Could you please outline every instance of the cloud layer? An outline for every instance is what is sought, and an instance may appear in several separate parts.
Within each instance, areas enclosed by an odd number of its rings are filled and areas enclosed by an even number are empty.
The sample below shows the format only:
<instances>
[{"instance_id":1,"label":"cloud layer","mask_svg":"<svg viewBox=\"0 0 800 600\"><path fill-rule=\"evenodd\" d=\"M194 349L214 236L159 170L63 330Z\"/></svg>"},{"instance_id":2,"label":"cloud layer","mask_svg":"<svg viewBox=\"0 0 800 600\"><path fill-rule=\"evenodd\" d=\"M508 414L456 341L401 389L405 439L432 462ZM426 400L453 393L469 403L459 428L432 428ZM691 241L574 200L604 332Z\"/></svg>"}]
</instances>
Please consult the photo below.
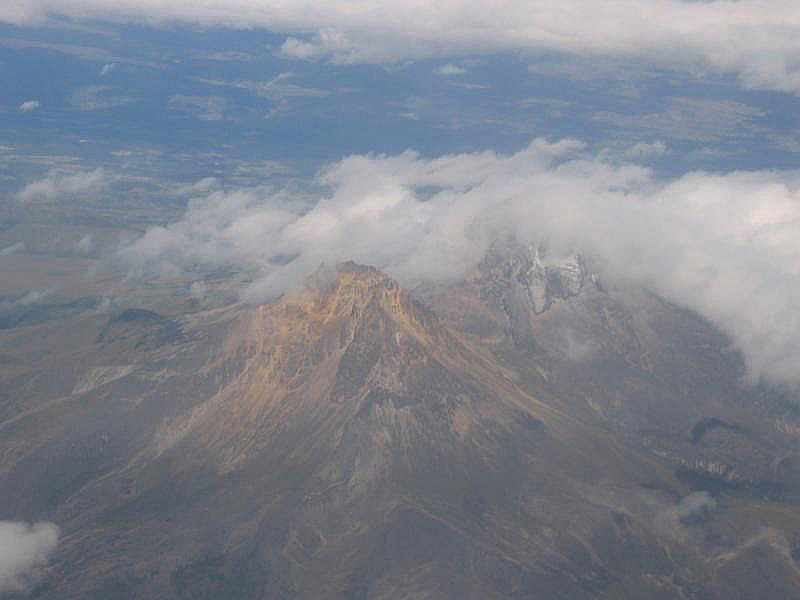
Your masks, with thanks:
<instances>
[{"instance_id":1,"label":"cloud layer","mask_svg":"<svg viewBox=\"0 0 800 600\"><path fill-rule=\"evenodd\" d=\"M50 554L57 544L59 532L58 527L51 523L42 522L31 525L19 522L0 521L0 592L24 592L35 579L35 573L36 569L45 565Z\"/></svg>"},{"instance_id":2,"label":"cloud layer","mask_svg":"<svg viewBox=\"0 0 800 600\"><path fill-rule=\"evenodd\" d=\"M377 266L408 283L427 278L439 280L456 279L475 267L495 238L511 233L523 240L546 244L552 253L582 252L593 259L608 276L645 286L674 302L692 308L728 332L744 352L753 373L794 381L800 369L800 255L800 173L761 171L722 174L690 173L669 182L658 181L647 168L587 152L581 142L569 139L554 143L538 138L522 151L508 155L486 152L425 158L411 151L394 156L374 155L351 156L332 165L314 180L316 195L248 189L226 190L214 185L199 187L181 220L167 227L154 227L121 254L137 274L170 273L231 267L249 272L253 280L242 292L244 299L258 303L284 291L325 262L353 260Z\"/></svg>"},{"instance_id":3,"label":"cloud layer","mask_svg":"<svg viewBox=\"0 0 800 600\"><path fill-rule=\"evenodd\" d=\"M17 199L22 202L51 201L64 196L83 195L90 195L95 194L104 189L110 184L111 179L103 169L99 168L91 171L63 172L54 169L44 178L28 184L17 193Z\"/></svg>"},{"instance_id":4,"label":"cloud layer","mask_svg":"<svg viewBox=\"0 0 800 600\"><path fill-rule=\"evenodd\" d=\"M284 55L300 59L331 59L338 62L391 62L426 57L517 51L553 51L579 55L636 57L647 62L688 69L735 73L746 87L800 92L800 5L794 0L713 0L701 2L678 0L620 0L613 2L574 0L552 3L510 0L488 3L475 0L425 0L393 1L328 0L313 2L290 0L210 0L200 3L170 0L10 0L0 5L0 20L17 24L36 24L58 15L78 19L106 19L114 21L152 23L178 22L191 24L260 27L292 35L281 48Z\"/></svg>"}]
</instances>

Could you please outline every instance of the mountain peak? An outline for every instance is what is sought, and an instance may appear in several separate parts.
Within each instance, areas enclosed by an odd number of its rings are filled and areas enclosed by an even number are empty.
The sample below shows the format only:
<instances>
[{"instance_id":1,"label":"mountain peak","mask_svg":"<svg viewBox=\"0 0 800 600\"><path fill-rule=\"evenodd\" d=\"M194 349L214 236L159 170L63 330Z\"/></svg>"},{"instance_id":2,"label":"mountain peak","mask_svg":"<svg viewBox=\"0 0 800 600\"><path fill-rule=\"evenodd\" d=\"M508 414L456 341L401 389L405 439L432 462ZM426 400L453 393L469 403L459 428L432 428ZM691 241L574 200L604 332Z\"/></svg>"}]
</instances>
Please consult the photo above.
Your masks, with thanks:
<instances>
[{"instance_id":1,"label":"mountain peak","mask_svg":"<svg viewBox=\"0 0 800 600\"><path fill-rule=\"evenodd\" d=\"M323 266L313 275L306 280L303 290L299 293L287 296L284 300L287 304L297 303L306 304L309 300L314 303L312 310L332 311L336 312L344 306L362 307L373 301L384 301L390 298L400 300L404 304L411 302L410 298L392 278L375 268L348 261L332 267Z\"/></svg>"},{"instance_id":2,"label":"mountain peak","mask_svg":"<svg viewBox=\"0 0 800 600\"><path fill-rule=\"evenodd\" d=\"M323 335L323 329L347 329L349 333L340 330L343 339L352 338L359 322L374 318L378 315L392 323L390 329L402 330L420 342L429 345L441 326L435 315L413 299L408 291L404 289L394 280L376 268L351 262L344 262L332 267L323 266L313 275L307 279L302 289L286 296L274 304L261 307L255 319L266 317L274 319L276 314L286 319L298 320L321 329L316 333Z\"/></svg>"},{"instance_id":3,"label":"mountain peak","mask_svg":"<svg viewBox=\"0 0 800 600\"><path fill-rule=\"evenodd\" d=\"M264 443L275 438L276 428L285 425L287 419L313 419L331 406L339 406L348 414L357 411L370 391L380 389L401 396L406 395L404 374L426 368L432 364L449 365L435 368L465 368L464 364L484 360L459 335L413 298L391 278L375 268L349 262L330 267L323 267L307 280L302 288L275 302L242 312L223 347L207 370L211 373L225 373L218 378L226 382L216 395L182 423L175 423L159 437L159 451L167 449L194 429L201 447L213 448L225 469L247 460Z\"/></svg>"}]
</instances>

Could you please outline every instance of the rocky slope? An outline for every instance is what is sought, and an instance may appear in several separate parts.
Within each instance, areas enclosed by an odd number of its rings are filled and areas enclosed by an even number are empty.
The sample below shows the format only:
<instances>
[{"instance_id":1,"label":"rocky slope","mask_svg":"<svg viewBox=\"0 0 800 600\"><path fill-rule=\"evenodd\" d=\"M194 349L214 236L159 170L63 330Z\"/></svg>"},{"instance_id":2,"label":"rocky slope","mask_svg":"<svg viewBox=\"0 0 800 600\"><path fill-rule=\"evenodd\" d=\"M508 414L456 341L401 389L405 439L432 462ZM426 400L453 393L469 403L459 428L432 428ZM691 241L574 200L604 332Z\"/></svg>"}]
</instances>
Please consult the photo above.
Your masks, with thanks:
<instances>
[{"instance_id":1,"label":"rocky slope","mask_svg":"<svg viewBox=\"0 0 800 600\"><path fill-rule=\"evenodd\" d=\"M791 416L773 391L763 391L761 405L754 402L719 334L696 318L647 295L606 290L579 259L548 264L546 256L526 249L505 250L487 258L479 274L458 285L417 290L422 304L381 272L349 263L319 272L304 288L269 305L201 314L179 323L145 312L125 312L95 326L98 333L85 353L94 363L70 385L73 395L0 423L5 436L0 501L11 519L50 519L62 527L62 537L47 576L32 595L42 598L743 598L755 588L766 597L800 597L795 544L800 539Z\"/></svg>"}]
</instances>

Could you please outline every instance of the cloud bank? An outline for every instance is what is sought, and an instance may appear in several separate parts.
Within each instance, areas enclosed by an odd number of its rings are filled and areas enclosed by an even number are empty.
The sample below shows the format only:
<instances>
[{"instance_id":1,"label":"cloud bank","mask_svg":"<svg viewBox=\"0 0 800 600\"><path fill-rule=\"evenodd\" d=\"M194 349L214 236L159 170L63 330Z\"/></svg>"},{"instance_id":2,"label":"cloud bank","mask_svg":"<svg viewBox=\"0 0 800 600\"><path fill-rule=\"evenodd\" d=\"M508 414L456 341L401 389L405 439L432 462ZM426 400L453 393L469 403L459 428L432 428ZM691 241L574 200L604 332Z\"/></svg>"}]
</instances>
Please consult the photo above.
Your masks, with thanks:
<instances>
[{"instance_id":1,"label":"cloud bank","mask_svg":"<svg viewBox=\"0 0 800 600\"><path fill-rule=\"evenodd\" d=\"M36 580L36 570L46 565L49 556L57 544L59 533L58 527L52 523L42 522L30 525L26 523L16 522L0 521L0 592L24 592Z\"/></svg>"},{"instance_id":2,"label":"cloud bank","mask_svg":"<svg viewBox=\"0 0 800 600\"><path fill-rule=\"evenodd\" d=\"M141 275L228 268L248 271L253 281L242 290L244 300L258 302L277 296L322 264L352 259L382 268L409 285L422 279L453 280L476 267L494 239L512 233L522 240L545 244L553 254L579 252L591 257L608 276L645 286L673 302L693 309L729 333L743 351L753 374L795 381L800 370L800 202L800 172L759 171L718 174L695 172L667 182L657 180L648 168L610 158L607 153L589 154L580 140L536 141L514 155L486 152L425 158L410 150L395 156L375 155L350 156L328 167L313 182L316 195L286 190L199 188L181 220L166 227L154 227L120 254Z\"/></svg>"},{"instance_id":3,"label":"cloud bank","mask_svg":"<svg viewBox=\"0 0 800 600\"><path fill-rule=\"evenodd\" d=\"M409 59L514 51L532 52L551 51L577 55L638 58L648 63L736 74L747 88L800 92L800 5L794 0L714 0L699 2L679 0L619 0L611 3L592 0L567 0L557 3L510 0L488 3L475 0L423 0L395 1L325 0L314 2L287 0L210 0L200 3L173 0L12 0L0 4L0 20L20 25L39 24L57 15L78 20L95 19L153 24L178 23L206 26L260 27L290 35L281 49L285 56L300 59L323 59L338 62L396 62Z\"/></svg>"},{"instance_id":4,"label":"cloud bank","mask_svg":"<svg viewBox=\"0 0 800 600\"><path fill-rule=\"evenodd\" d=\"M25 185L17 194L17 200L23 202L52 201L67 196L96 194L110 185L112 178L101 168L90 171L65 172L53 170L44 178Z\"/></svg>"}]
</instances>

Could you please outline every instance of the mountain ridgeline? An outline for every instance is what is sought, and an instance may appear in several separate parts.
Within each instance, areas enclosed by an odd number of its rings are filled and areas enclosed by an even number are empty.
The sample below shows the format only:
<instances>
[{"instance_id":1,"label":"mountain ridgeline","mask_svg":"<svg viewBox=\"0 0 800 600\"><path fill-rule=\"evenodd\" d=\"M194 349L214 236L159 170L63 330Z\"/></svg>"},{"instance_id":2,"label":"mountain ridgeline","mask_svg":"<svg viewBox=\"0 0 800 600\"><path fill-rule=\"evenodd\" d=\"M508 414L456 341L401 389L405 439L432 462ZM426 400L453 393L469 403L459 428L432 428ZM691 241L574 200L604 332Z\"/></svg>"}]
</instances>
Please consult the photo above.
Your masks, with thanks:
<instances>
[{"instance_id":1,"label":"mountain ridgeline","mask_svg":"<svg viewBox=\"0 0 800 600\"><path fill-rule=\"evenodd\" d=\"M420 286L411 293L374 268L347 263L319 271L302 288L265 306L228 308L182 317L133 310L105 321L88 321L83 358L90 371L75 374L70 393L1 422L0 500L15 508L12 518L50 520L60 525L63 535L49 567L29 593L36 598L483 599L663 598L667 599L800 598L800 471L796 456L800 417L784 391L747 384L740 359L723 335L696 316L643 291L604 285L581 258L549 261L541 250L496 247L474 274L457 284Z\"/></svg>"}]
</instances>

